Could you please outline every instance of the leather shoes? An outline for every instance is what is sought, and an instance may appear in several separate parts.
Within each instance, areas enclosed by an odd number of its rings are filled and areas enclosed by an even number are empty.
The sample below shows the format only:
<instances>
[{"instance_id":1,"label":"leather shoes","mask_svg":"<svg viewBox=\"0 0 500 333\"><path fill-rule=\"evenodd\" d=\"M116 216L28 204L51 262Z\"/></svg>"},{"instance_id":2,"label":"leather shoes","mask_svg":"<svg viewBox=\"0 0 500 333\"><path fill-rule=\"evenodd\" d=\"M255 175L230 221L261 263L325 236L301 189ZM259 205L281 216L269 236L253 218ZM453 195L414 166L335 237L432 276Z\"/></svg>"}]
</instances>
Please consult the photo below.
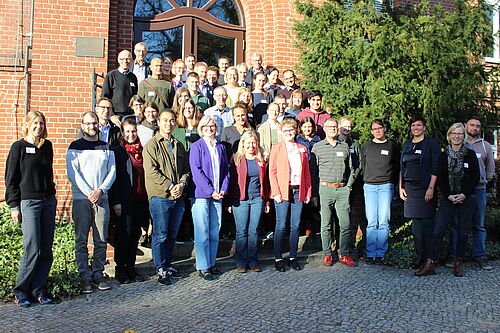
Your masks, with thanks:
<instances>
[{"instance_id":1,"label":"leather shoes","mask_svg":"<svg viewBox=\"0 0 500 333\"><path fill-rule=\"evenodd\" d=\"M246 273L246 267L237 267L237 273L242 273L240 274Z\"/></svg>"},{"instance_id":2,"label":"leather shoes","mask_svg":"<svg viewBox=\"0 0 500 333\"><path fill-rule=\"evenodd\" d=\"M454 276L459 277L463 277L464 274L463 273L462 266L463 258L459 257L456 257L455 259L453 271Z\"/></svg>"},{"instance_id":3,"label":"leather shoes","mask_svg":"<svg viewBox=\"0 0 500 333\"><path fill-rule=\"evenodd\" d=\"M260 266L256 265L252 265L251 267L250 265L250 269L254 272L261 272L262 270Z\"/></svg>"},{"instance_id":4,"label":"leather shoes","mask_svg":"<svg viewBox=\"0 0 500 333\"><path fill-rule=\"evenodd\" d=\"M418 271L414 273L415 276L419 276L434 275L436 274L435 267L436 269L436 266L432 259L427 259L426 262L425 266Z\"/></svg>"},{"instance_id":5,"label":"leather shoes","mask_svg":"<svg viewBox=\"0 0 500 333\"><path fill-rule=\"evenodd\" d=\"M288 264L292 269L297 270L301 270L301 266L300 265L296 259L290 259L288 263Z\"/></svg>"},{"instance_id":6,"label":"leather shoes","mask_svg":"<svg viewBox=\"0 0 500 333\"><path fill-rule=\"evenodd\" d=\"M325 259L324 260L323 265L327 266L331 266L333 265L332 256L333 255L325 255Z\"/></svg>"},{"instance_id":7,"label":"leather shoes","mask_svg":"<svg viewBox=\"0 0 500 333\"><path fill-rule=\"evenodd\" d=\"M340 262L350 267L355 267L356 265L357 264L353 261L354 260L347 255L342 256L344 257L339 258L339 262Z\"/></svg>"},{"instance_id":8,"label":"leather shoes","mask_svg":"<svg viewBox=\"0 0 500 333\"><path fill-rule=\"evenodd\" d=\"M275 261L275 267L276 271L283 272L285 272L286 271L284 261L282 260L277 260L279 261Z\"/></svg>"}]
</instances>

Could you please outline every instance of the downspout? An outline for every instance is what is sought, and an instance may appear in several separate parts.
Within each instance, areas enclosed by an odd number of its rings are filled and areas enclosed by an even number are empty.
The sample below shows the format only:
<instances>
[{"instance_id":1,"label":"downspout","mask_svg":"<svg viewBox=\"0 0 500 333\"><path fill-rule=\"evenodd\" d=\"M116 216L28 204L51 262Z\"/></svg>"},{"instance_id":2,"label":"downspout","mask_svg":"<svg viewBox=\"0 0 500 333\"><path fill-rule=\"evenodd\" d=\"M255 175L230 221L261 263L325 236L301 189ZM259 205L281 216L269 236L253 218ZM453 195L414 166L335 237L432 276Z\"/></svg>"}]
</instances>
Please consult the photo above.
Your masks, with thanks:
<instances>
[{"instance_id":1,"label":"downspout","mask_svg":"<svg viewBox=\"0 0 500 333\"><path fill-rule=\"evenodd\" d=\"M25 110L25 114L29 113L30 79L30 74L29 70L30 60L30 50L32 49L33 41L34 17L34 1L36 0L31 0L30 7L31 5L30 12L30 29L26 37L29 37L29 41L25 49L25 64L24 68L25 72L25 106L24 104Z\"/></svg>"}]
</instances>

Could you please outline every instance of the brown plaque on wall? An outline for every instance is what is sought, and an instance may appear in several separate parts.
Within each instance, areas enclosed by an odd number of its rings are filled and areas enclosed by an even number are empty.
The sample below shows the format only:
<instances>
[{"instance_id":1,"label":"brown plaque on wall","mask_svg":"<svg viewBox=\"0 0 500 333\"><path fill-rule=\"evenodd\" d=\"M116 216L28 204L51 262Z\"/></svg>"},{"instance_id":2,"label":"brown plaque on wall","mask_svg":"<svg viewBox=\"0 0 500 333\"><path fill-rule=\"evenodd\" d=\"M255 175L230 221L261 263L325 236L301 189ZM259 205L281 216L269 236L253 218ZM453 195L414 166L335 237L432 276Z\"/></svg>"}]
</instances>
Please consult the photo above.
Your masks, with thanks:
<instances>
[{"instance_id":1,"label":"brown plaque on wall","mask_svg":"<svg viewBox=\"0 0 500 333\"><path fill-rule=\"evenodd\" d=\"M105 39L101 37L76 37L76 57L87 57L104 58L104 43Z\"/></svg>"}]
</instances>

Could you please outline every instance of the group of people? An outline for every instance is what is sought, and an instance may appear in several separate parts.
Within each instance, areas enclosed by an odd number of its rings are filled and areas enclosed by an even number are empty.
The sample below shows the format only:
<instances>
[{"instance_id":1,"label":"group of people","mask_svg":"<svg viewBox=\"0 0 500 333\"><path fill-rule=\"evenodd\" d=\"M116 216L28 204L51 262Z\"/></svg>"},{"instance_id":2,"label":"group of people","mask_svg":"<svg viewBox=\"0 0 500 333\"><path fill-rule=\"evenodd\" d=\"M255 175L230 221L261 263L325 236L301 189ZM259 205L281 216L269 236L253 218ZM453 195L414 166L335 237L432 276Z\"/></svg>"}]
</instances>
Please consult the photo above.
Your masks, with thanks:
<instances>
[{"instance_id":1,"label":"group of people","mask_svg":"<svg viewBox=\"0 0 500 333\"><path fill-rule=\"evenodd\" d=\"M370 122L373 139L360 145L351 135L353 122L348 118L335 119L322 108L322 94L318 91L306 92L296 84L293 70L284 71L282 83L277 68L264 70L260 53L251 54L252 68L242 64L230 68L228 58L219 58L219 68L195 61L194 54L179 60L153 58L148 67L145 61L147 46L140 42L134 47L135 61L129 51L121 51L118 57L119 68L106 75L102 96L96 103L95 110L83 113L76 141L70 144L66 157L67 173L73 196L72 217L75 224L76 259L84 293L92 293L94 286L103 291L111 288L103 274L110 218L116 226L115 248L116 278L121 284L144 279L135 271L135 258L141 232L151 218L152 230L151 249L159 283L168 284L181 274L172 266L173 250L181 222L189 215L193 224L197 271L204 280L213 280L221 273L215 265L224 208L233 214L236 231L236 264L238 273L261 272L258 260L259 230L264 213L275 212L274 242L275 270L285 272L287 265L296 270L302 269L297 257L301 213L304 207L320 210L324 265L334 265L334 215L338 218L340 229L338 245L340 263L353 267L357 263L351 258L353 245L350 211L356 184L363 183L366 215L366 259L368 264L381 264L388 247L390 212L396 186L404 203L404 216L412 220L417 258L414 264L418 276L433 274L443 235L449 223L455 221L450 246L455 276L461 276L469 228L474 225L474 255L483 268L491 268L486 260L484 220L486 183L494 176L493 157L489 144L480 138L480 120L472 117L465 125L453 123L447 134L449 144L441 154L437 141L425 135L426 123L422 117L412 117L410 127L413 137L401 148L385 136L386 126L379 118ZM23 138L12 145L6 167L6 199L13 219L22 223L24 251L14 292L18 305L28 307L33 296L42 304L52 303L44 288L52 261L52 245L56 207L52 144L47 138L47 124L43 113L32 111L25 118ZM282 248L289 224L289 258L284 261ZM94 249L90 267L87 240L91 227ZM436 213L436 186L442 196Z\"/></svg>"}]
</instances>

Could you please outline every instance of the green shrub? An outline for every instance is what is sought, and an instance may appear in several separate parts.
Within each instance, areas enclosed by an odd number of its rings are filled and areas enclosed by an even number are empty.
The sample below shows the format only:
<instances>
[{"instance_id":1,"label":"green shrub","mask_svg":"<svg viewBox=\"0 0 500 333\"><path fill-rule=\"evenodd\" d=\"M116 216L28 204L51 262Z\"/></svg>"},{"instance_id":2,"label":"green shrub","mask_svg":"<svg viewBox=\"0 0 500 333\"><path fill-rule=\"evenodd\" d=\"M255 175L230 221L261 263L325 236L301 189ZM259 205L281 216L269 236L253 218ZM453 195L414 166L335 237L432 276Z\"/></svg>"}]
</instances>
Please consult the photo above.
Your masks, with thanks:
<instances>
[{"instance_id":1,"label":"green shrub","mask_svg":"<svg viewBox=\"0 0 500 333\"><path fill-rule=\"evenodd\" d=\"M50 295L62 298L69 297L80 293L80 282L74 252L75 247L74 234L74 228L72 223L61 221L56 226L53 247L54 261L49 276L47 290ZM14 287L19 266L19 261L23 253L22 242L22 232L18 223L12 221L8 207L5 205L0 205L0 299L6 301L11 300L13 296L12 291Z\"/></svg>"}]
</instances>

